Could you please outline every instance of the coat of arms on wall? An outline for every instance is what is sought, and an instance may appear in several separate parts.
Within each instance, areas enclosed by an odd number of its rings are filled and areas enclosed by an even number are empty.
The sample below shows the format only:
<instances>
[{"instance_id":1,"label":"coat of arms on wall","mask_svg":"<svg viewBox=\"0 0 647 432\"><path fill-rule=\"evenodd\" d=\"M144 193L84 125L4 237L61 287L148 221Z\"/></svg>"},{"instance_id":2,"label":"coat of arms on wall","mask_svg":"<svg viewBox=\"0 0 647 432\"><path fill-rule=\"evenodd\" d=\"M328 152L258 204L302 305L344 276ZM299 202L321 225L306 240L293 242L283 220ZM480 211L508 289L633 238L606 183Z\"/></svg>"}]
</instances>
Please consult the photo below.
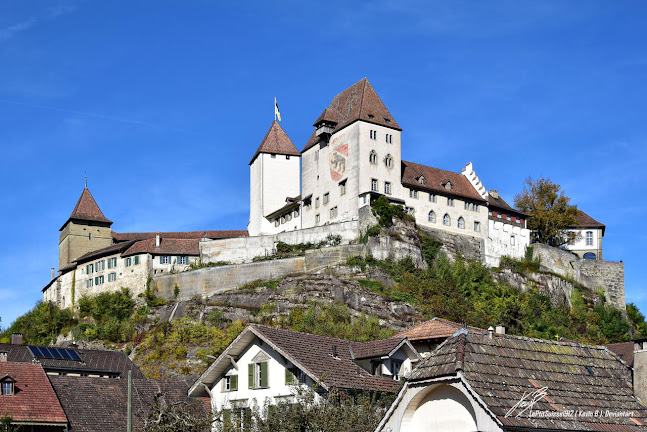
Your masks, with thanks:
<instances>
[{"instance_id":1,"label":"coat of arms on wall","mask_svg":"<svg viewBox=\"0 0 647 432\"><path fill-rule=\"evenodd\" d=\"M341 144L331 150L330 155L330 168L331 176L334 181L340 180L343 176L347 168L348 158L348 144Z\"/></svg>"}]
</instances>

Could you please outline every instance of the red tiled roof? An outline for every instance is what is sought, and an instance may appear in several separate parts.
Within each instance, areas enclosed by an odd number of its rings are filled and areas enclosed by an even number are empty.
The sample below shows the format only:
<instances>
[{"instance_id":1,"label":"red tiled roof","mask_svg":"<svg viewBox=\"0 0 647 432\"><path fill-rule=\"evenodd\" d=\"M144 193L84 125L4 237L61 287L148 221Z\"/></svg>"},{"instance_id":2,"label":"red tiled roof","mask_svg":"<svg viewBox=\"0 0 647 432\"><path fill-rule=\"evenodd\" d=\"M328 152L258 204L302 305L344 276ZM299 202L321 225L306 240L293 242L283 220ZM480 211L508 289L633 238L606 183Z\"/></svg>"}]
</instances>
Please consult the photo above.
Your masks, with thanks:
<instances>
[{"instance_id":1,"label":"red tiled roof","mask_svg":"<svg viewBox=\"0 0 647 432\"><path fill-rule=\"evenodd\" d=\"M403 337L391 337L393 338L366 342L350 342L350 344L353 349L353 353L356 359L363 358L386 356L402 343L405 338Z\"/></svg>"},{"instance_id":2,"label":"red tiled roof","mask_svg":"<svg viewBox=\"0 0 647 432\"><path fill-rule=\"evenodd\" d=\"M113 241L118 242L132 240L136 240L155 239L157 234L159 234L161 238L188 239L200 239L204 238L211 239L216 239L240 237L248 237L248 230L207 230L203 231L175 232L153 232L131 233L122 233L112 232Z\"/></svg>"},{"instance_id":3,"label":"red tiled roof","mask_svg":"<svg viewBox=\"0 0 647 432\"><path fill-rule=\"evenodd\" d=\"M400 387L400 383L390 378L373 376L354 363L350 352L351 342L346 340L280 329L253 324L249 326L254 331L260 334L276 346L280 352L311 376L317 379L323 377L322 382L328 388L333 387L351 389L396 392ZM337 358L333 357L333 347L336 347ZM360 343L352 343L354 348Z\"/></svg>"},{"instance_id":4,"label":"red tiled roof","mask_svg":"<svg viewBox=\"0 0 647 432\"><path fill-rule=\"evenodd\" d=\"M405 337L412 341L442 338L448 338L454 335L460 329L465 328L462 324L436 317L432 319L421 323L404 331L399 333L394 337ZM471 331L478 333L486 333L486 330L475 327L468 326L467 328Z\"/></svg>"},{"instance_id":5,"label":"red tiled roof","mask_svg":"<svg viewBox=\"0 0 647 432\"><path fill-rule=\"evenodd\" d=\"M464 197L476 201L484 202L485 201L472 185L468 179L462 174L431 167L411 162L402 161L402 184L410 188L446 195ZM445 186L448 181L451 182L451 189L447 189ZM420 176L424 176L424 184L419 182Z\"/></svg>"},{"instance_id":6,"label":"red tiled roof","mask_svg":"<svg viewBox=\"0 0 647 432\"><path fill-rule=\"evenodd\" d=\"M0 415L8 414L16 422L36 424L52 424L67 425L67 418L45 372L40 364L29 363L0 362L0 378L9 375L15 382L14 387L15 393L11 396L5 395L0 397Z\"/></svg>"},{"instance_id":7,"label":"red tiled roof","mask_svg":"<svg viewBox=\"0 0 647 432\"><path fill-rule=\"evenodd\" d=\"M367 79L362 79L334 97L328 108L324 110L315 123L315 125L323 120L336 123L333 133L337 132L356 121L360 120L384 126L398 130L402 130L401 129ZM314 132L302 152L304 152L319 142L319 138Z\"/></svg>"},{"instance_id":8,"label":"red tiled roof","mask_svg":"<svg viewBox=\"0 0 647 432\"><path fill-rule=\"evenodd\" d=\"M199 239L182 239L160 238L160 247L156 247L156 240L154 239L143 240L137 241L124 252L122 254L123 257L146 253L154 255L184 255L199 256Z\"/></svg>"},{"instance_id":9,"label":"red tiled roof","mask_svg":"<svg viewBox=\"0 0 647 432\"><path fill-rule=\"evenodd\" d=\"M468 332L453 337L441 345L411 373L410 380L414 386L416 381L455 375L460 371L467 383L485 405L506 428L516 428L521 427L536 430L573 430L582 431L605 430L646 430L643 425L647 424L647 411L633 395L631 370L604 347L510 336L497 335L491 338L487 335ZM553 416L528 418L528 414L505 416L523 397L545 386L547 397L539 398L533 406L534 412L565 412L569 410L585 412L631 412L631 417L615 416Z\"/></svg>"},{"instance_id":10,"label":"red tiled roof","mask_svg":"<svg viewBox=\"0 0 647 432\"><path fill-rule=\"evenodd\" d=\"M98 222L109 226L113 223L104 216L90 192L86 187L84 189L71 215L61 229L71 220L77 220Z\"/></svg>"},{"instance_id":11,"label":"red tiled roof","mask_svg":"<svg viewBox=\"0 0 647 432\"><path fill-rule=\"evenodd\" d=\"M298 149L294 145L286 133L277 121L275 119L271 126L251 160L249 164L251 165L259 154L263 153L300 156Z\"/></svg>"},{"instance_id":12,"label":"red tiled roof","mask_svg":"<svg viewBox=\"0 0 647 432\"><path fill-rule=\"evenodd\" d=\"M605 225L597 221L582 211L578 209L578 211L576 215L577 223L576 227L587 228L591 227L592 228L605 228Z\"/></svg>"},{"instance_id":13,"label":"red tiled roof","mask_svg":"<svg viewBox=\"0 0 647 432\"><path fill-rule=\"evenodd\" d=\"M121 253L126 250L136 242L133 241L126 242L122 242L113 244L104 248L98 249L87 253L76 259L72 265L75 267L79 264L99 258L105 256Z\"/></svg>"}]
</instances>

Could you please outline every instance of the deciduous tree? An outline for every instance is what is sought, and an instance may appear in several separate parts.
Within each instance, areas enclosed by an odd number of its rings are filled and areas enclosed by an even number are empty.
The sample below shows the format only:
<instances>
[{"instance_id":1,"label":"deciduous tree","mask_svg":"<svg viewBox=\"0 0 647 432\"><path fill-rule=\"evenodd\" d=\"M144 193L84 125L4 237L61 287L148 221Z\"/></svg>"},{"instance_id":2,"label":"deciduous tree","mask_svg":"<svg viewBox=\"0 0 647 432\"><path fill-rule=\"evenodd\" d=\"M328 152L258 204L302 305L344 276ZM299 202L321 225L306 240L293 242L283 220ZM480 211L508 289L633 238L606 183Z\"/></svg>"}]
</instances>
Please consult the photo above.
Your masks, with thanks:
<instances>
[{"instance_id":1,"label":"deciduous tree","mask_svg":"<svg viewBox=\"0 0 647 432\"><path fill-rule=\"evenodd\" d=\"M561 190L561 186L546 178L533 179L529 177L525 181L522 193L516 195L514 200L516 208L529 214L531 217L528 221L528 227L532 232L532 236L537 242L557 247L572 241L576 236L575 232L568 229L577 223L576 215L578 211L576 206L570 204L570 198L565 196Z\"/></svg>"}]
</instances>

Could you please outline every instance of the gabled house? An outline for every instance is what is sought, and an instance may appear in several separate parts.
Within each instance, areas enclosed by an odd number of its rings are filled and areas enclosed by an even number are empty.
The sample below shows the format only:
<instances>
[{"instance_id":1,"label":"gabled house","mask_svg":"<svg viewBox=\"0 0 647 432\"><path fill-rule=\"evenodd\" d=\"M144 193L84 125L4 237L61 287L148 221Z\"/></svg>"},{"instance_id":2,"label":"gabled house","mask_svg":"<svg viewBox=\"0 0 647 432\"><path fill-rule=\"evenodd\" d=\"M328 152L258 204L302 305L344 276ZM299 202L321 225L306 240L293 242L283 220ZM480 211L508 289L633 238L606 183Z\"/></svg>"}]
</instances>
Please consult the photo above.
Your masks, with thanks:
<instances>
[{"instance_id":1,"label":"gabled house","mask_svg":"<svg viewBox=\"0 0 647 432\"><path fill-rule=\"evenodd\" d=\"M395 337L406 337L414 347L419 354L424 358L428 357L436 347L452 336L461 329L466 328L471 332L480 333L487 333L486 330L437 317L435 317L430 320L425 321L397 334Z\"/></svg>"},{"instance_id":2,"label":"gabled house","mask_svg":"<svg viewBox=\"0 0 647 432\"><path fill-rule=\"evenodd\" d=\"M639 403L632 391L631 372L627 365L604 347L565 342L558 342L494 334L479 334L462 329L441 345L413 371L393 404L377 428L375 432L398 432L431 430L464 432L541 431L647 431L647 409Z\"/></svg>"},{"instance_id":3,"label":"gabled house","mask_svg":"<svg viewBox=\"0 0 647 432\"><path fill-rule=\"evenodd\" d=\"M251 324L243 331L189 389L189 397L210 396L213 410L249 408L255 403L261 406L267 401L272 404L282 399L293 397L293 385L300 383L312 387L317 384L318 391L324 393L333 388L352 391L397 392L401 385L400 380L411 371L413 365L421 359L406 338L394 338L372 342L352 342L345 340Z\"/></svg>"},{"instance_id":4,"label":"gabled house","mask_svg":"<svg viewBox=\"0 0 647 432\"><path fill-rule=\"evenodd\" d=\"M578 210L576 216L577 223L569 229L577 235L572 241L561 247L572 252L583 259L602 260L602 242L605 232L605 225L599 222L580 210Z\"/></svg>"},{"instance_id":5,"label":"gabled house","mask_svg":"<svg viewBox=\"0 0 647 432\"><path fill-rule=\"evenodd\" d=\"M0 364L0 417L8 416L12 418L12 424L26 431L36 430L45 432L52 431L65 431L68 423L65 413L51 385L45 372L40 364L32 363L18 363L3 361Z\"/></svg>"}]
</instances>

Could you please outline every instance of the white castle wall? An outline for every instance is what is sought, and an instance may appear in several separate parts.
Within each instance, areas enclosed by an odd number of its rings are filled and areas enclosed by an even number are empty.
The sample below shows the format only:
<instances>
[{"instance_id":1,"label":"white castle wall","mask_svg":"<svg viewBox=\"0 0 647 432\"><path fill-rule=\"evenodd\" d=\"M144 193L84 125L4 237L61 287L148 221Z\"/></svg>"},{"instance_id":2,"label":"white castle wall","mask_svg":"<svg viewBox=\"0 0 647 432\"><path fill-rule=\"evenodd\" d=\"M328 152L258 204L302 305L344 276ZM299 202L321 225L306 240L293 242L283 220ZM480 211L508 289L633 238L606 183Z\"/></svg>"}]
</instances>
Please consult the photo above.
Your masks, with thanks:
<instances>
[{"instance_id":1,"label":"white castle wall","mask_svg":"<svg viewBox=\"0 0 647 432\"><path fill-rule=\"evenodd\" d=\"M508 256L517 259L524 259L526 249L530 243L530 230L521 226L516 226L500 221L488 219L488 237L485 243L485 262L487 266L495 267L499 265L500 256Z\"/></svg>"}]
</instances>

